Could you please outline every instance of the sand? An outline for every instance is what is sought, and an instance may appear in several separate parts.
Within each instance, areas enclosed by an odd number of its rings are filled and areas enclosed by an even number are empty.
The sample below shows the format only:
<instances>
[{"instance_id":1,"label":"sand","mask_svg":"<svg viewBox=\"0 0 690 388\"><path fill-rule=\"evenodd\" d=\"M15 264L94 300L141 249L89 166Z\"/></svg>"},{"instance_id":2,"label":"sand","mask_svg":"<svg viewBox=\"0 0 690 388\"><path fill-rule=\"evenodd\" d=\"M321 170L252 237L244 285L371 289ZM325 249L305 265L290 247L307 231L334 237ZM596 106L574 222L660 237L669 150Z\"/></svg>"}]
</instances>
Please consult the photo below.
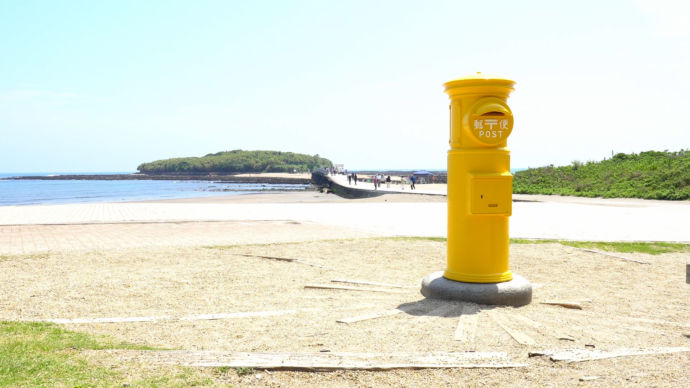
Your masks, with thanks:
<instances>
[{"instance_id":1,"label":"sand","mask_svg":"<svg viewBox=\"0 0 690 388\"><path fill-rule=\"evenodd\" d=\"M507 369L406 369L389 371L263 372L245 376L212 368L197 369L219 383L258 386L566 386L582 384L589 386L689 386L690 353L635 356L577 363L553 362L547 357L529 357L529 353L553 349L613 350L690 347L690 320L689 285L685 284L685 265L690 259L688 253L621 255L651 264L641 264L554 244L511 246L511 269L536 285L532 304L518 309L477 305L475 340L455 340L465 303L425 300L418 291L422 276L445 268L445 243L427 239L392 238L354 226L290 220L207 220L205 206L231 205L257 212L256 206L270 206L278 214L281 206L302 206L299 210L317 212L344 205L352 212L358 207L385 212L391 206L445 205L441 202L394 202L382 198L358 202L335 197L292 193L268 197L252 197L126 205L128 222L114 218L109 222L87 221L54 225L41 224L38 215L29 223L0 227L4 236L22 229L22 238L38 234L37 230L64 232L56 241L85 240L80 244L52 244L53 249L12 253L7 239L0 242L0 320L14 320L97 319L114 322L61 323L67 328L149 346L198 351L334 353L466 352L505 351L510 361L527 366ZM117 352L95 351L82 354L92 363L124 370L132 379L150 372L179 367L157 363L156 352ZM398 284L401 288L349 284L369 291L304 288L311 284L340 285L336 279ZM337 320L400 309L398 314L346 324ZM626 202L622 206L584 205L603 209L647 209L648 205ZM580 304L582 311L540 303L557 300ZM43 207L44 217L55 220L63 209ZM523 335L520 344L499 323ZM183 205L186 210L166 210L166 206ZM194 220L186 206L196 210L199 219ZM122 322L122 318L139 318L140 322ZM137 244L119 241L132 239L139 234ZM581 378L593 376L594 380L580 383ZM173 213L181 219L165 221Z\"/></svg>"}]
</instances>

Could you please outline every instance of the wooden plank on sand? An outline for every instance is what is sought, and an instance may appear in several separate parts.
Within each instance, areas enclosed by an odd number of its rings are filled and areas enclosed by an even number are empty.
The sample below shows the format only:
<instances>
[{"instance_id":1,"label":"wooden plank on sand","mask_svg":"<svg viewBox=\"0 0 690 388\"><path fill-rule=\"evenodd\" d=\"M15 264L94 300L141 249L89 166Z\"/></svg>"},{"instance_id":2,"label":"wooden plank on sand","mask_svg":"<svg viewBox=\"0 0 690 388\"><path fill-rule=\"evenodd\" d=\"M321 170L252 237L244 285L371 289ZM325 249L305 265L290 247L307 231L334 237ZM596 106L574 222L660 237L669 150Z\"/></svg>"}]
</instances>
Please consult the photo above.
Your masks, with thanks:
<instances>
[{"instance_id":1,"label":"wooden plank on sand","mask_svg":"<svg viewBox=\"0 0 690 388\"><path fill-rule=\"evenodd\" d=\"M146 322L169 321L217 320L221 319L242 318L265 317L291 314L295 314L301 311L310 311L310 309L303 309L299 310L288 310L266 311L242 312L227 313L205 314L189 315L181 317L163 316L122 317L88 318L67 318L45 319L44 322L48 322L62 324L82 324L105 323L129 323Z\"/></svg>"},{"instance_id":2,"label":"wooden plank on sand","mask_svg":"<svg viewBox=\"0 0 690 388\"><path fill-rule=\"evenodd\" d=\"M362 321L367 320L396 315L401 313L404 311L397 309L389 309L391 310L386 310L357 316L353 317L342 318L336 321L336 322L340 323L344 323L348 324Z\"/></svg>"},{"instance_id":3,"label":"wooden plank on sand","mask_svg":"<svg viewBox=\"0 0 690 388\"><path fill-rule=\"evenodd\" d=\"M524 367L528 365L508 360L506 352L445 352L423 353L258 353L211 351L152 351L106 350L101 352L116 355L120 361L135 361L148 364L175 365L198 367L216 367L251 368L269 370L294 370L317 371L352 370L380 370L446 368L507 368Z\"/></svg>"},{"instance_id":4,"label":"wooden plank on sand","mask_svg":"<svg viewBox=\"0 0 690 388\"><path fill-rule=\"evenodd\" d=\"M174 319L169 316L143 316L141 317L115 317L93 318L66 318L46 319L41 321L61 324L78 324L101 323L123 323L146 322L165 321Z\"/></svg>"},{"instance_id":5,"label":"wooden plank on sand","mask_svg":"<svg viewBox=\"0 0 690 388\"><path fill-rule=\"evenodd\" d=\"M317 289L345 290L352 291L380 292L387 293L404 293L404 291L391 290L371 288L357 287L338 286L317 284L309 284L304 286L304 288Z\"/></svg>"},{"instance_id":6,"label":"wooden plank on sand","mask_svg":"<svg viewBox=\"0 0 690 388\"><path fill-rule=\"evenodd\" d=\"M534 321L522 315L515 312L511 312L511 316L514 320L518 320L527 325L532 327L536 329L539 329L543 327L541 323Z\"/></svg>"},{"instance_id":7,"label":"wooden plank on sand","mask_svg":"<svg viewBox=\"0 0 690 388\"><path fill-rule=\"evenodd\" d=\"M324 268L324 267L320 265L307 262L298 259L270 256L258 255L246 254L236 253L233 255L239 256L264 259L280 261L302 264L315 267Z\"/></svg>"},{"instance_id":8,"label":"wooden plank on sand","mask_svg":"<svg viewBox=\"0 0 690 388\"><path fill-rule=\"evenodd\" d=\"M416 308L412 305L405 306L401 306L395 309L386 310L360 315L359 316L342 318L335 322L344 323L348 324L362 321L367 320L390 316L397 315L404 312L408 312Z\"/></svg>"},{"instance_id":9,"label":"wooden plank on sand","mask_svg":"<svg viewBox=\"0 0 690 388\"><path fill-rule=\"evenodd\" d=\"M511 311L511 318L520 321L525 324L533 328L541 333L545 335L553 335L560 340L575 341L575 338L557 328L547 328L542 324L538 322L532 320L520 314Z\"/></svg>"},{"instance_id":10,"label":"wooden plank on sand","mask_svg":"<svg viewBox=\"0 0 690 388\"><path fill-rule=\"evenodd\" d=\"M571 309L575 309L582 310L582 306L579 303L566 301L543 301L545 302L540 302L540 304L551 305L555 305Z\"/></svg>"},{"instance_id":11,"label":"wooden plank on sand","mask_svg":"<svg viewBox=\"0 0 690 388\"><path fill-rule=\"evenodd\" d=\"M493 310L489 314L494 321L514 339L517 343L524 345L535 345L536 343L533 339L513 326L505 315L499 311Z\"/></svg>"},{"instance_id":12,"label":"wooden plank on sand","mask_svg":"<svg viewBox=\"0 0 690 388\"><path fill-rule=\"evenodd\" d=\"M686 352L690 352L690 347L658 347L660 348L638 349L620 349L612 351L593 350L581 349L549 350L538 352L530 352L528 356L547 356L553 361L564 361L569 363L576 362L590 361L603 359L632 356L666 354Z\"/></svg>"},{"instance_id":13,"label":"wooden plank on sand","mask_svg":"<svg viewBox=\"0 0 690 388\"><path fill-rule=\"evenodd\" d=\"M601 254L602 255L611 257L626 261L632 262L640 264L651 264L650 262L639 260L633 259L626 257L617 255L602 251L598 250L583 248L573 247L571 248L591 253Z\"/></svg>"},{"instance_id":14,"label":"wooden plank on sand","mask_svg":"<svg viewBox=\"0 0 690 388\"><path fill-rule=\"evenodd\" d=\"M357 280L338 279L334 279L330 282L337 283L342 283L351 284L364 285L375 286L395 288L411 288L413 287L407 286L394 284L374 282L369 281Z\"/></svg>"},{"instance_id":15,"label":"wooden plank on sand","mask_svg":"<svg viewBox=\"0 0 690 388\"><path fill-rule=\"evenodd\" d=\"M475 340L477 327L478 326L479 310L478 306L474 304L465 304L462 309L460 318L459 319L454 336L454 340L469 344L473 344Z\"/></svg>"},{"instance_id":16,"label":"wooden plank on sand","mask_svg":"<svg viewBox=\"0 0 690 388\"><path fill-rule=\"evenodd\" d=\"M227 313L209 314L204 314L190 315L179 318L179 320L187 321L190 320L217 320L222 319L241 318L264 317L284 315L295 314L299 312L298 310L279 310L277 311L266 311L244 312Z\"/></svg>"}]
</instances>

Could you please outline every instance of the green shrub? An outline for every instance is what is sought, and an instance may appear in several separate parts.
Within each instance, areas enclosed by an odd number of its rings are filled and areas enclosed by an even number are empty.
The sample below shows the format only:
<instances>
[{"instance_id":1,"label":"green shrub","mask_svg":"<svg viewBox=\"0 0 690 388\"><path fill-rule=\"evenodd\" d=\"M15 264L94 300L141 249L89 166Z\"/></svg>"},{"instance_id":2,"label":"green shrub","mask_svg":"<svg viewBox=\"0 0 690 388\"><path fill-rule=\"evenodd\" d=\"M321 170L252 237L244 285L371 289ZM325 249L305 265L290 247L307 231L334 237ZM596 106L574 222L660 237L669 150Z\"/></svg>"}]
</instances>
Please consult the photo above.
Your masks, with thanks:
<instances>
[{"instance_id":1,"label":"green shrub","mask_svg":"<svg viewBox=\"0 0 690 388\"><path fill-rule=\"evenodd\" d=\"M690 150L681 150L677 152L662 151L650 151L633 154L617 153L612 158L598 162L583 163L576 160L569 166L556 167L552 165L538 168L532 168L515 173L512 192L526 194L547 194L613 198L633 198L675 200L690 200Z\"/></svg>"}]
</instances>

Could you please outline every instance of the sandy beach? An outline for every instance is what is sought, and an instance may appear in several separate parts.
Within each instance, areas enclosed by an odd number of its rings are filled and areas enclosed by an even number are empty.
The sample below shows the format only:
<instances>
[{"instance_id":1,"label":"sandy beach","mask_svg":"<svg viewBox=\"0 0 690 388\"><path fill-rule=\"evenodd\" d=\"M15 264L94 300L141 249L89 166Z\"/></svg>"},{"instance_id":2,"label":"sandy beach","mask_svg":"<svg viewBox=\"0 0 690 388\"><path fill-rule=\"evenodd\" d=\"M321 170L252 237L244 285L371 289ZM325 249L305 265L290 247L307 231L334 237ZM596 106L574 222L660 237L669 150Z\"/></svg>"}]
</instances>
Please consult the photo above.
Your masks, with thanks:
<instances>
[{"instance_id":1,"label":"sandy beach","mask_svg":"<svg viewBox=\"0 0 690 388\"><path fill-rule=\"evenodd\" d=\"M517 386L573 386L690 386L690 308L685 273L688 253L624 254L622 259L555 244L514 244L511 248L511 270L529 279L535 287L532 304L518 309L429 300L419 294L420 278L445 267L445 242L428 237L445 237L445 197L392 194L361 200L348 200L316 191L144 202L0 207L0 320L53 321L73 330L106 335L119 340L177 351L92 351L82 353L90 362L124 371L130 378L191 365L221 365L230 353L260 356L279 354L305 358L366 354L371 365L389 365L391 357L427 357L489 356L465 363L473 368L402 368L382 371L337 369L329 372L271 371L244 376L207 367L194 368L218 383L240 386ZM678 202L515 196L511 229L512 237L607 240L688 241L690 203ZM595 357L628 352L634 354L592 361L553 361L548 352L576 350ZM566 301L581 307L576 310L545 302Z\"/></svg>"}]
</instances>

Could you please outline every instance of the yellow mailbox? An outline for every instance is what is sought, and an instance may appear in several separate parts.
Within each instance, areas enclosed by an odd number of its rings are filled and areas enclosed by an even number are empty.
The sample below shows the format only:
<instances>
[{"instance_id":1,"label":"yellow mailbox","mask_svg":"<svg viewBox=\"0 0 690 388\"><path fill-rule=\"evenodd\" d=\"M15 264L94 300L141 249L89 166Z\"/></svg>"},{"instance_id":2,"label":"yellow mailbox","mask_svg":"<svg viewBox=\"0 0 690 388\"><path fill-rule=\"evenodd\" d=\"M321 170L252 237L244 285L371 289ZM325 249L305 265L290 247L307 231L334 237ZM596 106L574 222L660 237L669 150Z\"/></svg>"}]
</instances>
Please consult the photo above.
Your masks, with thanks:
<instances>
[{"instance_id":1,"label":"yellow mailbox","mask_svg":"<svg viewBox=\"0 0 690 388\"><path fill-rule=\"evenodd\" d=\"M506 79L486 77L479 74L475 76L454 80L445 84L445 89L451 100L450 147L448 154L448 250L447 267L443 276L452 280L476 283L492 283L512 280L508 257L509 245L508 219L512 211L512 176L510 172L509 152L505 146L513 127L513 114L505 101L513 90L514 82Z\"/></svg>"},{"instance_id":2,"label":"yellow mailbox","mask_svg":"<svg viewBox=\"0 0 690 388\"><path fill-rule=\"evenodd\" d=\"M423 280L422 293L426 296L468 300L480 303L522 305L531 302L531 286L522 276L517 279L517 290L508 285L508 298L501 295L502 291L496 293L497 287L488 284L511 283L514 277L509 267L509 217L512 212L512 178L507 140L513 130L513 114L506 101L514 88L514 81L495 77L488 77L479 73L474 76L453 80L444 84L445 92L450 96L450 149L448 153L448 215L447 268L441 273L432 274ZM458 286L456 282L483 284L487 287Z\"/></svg>"}]
</instances>

